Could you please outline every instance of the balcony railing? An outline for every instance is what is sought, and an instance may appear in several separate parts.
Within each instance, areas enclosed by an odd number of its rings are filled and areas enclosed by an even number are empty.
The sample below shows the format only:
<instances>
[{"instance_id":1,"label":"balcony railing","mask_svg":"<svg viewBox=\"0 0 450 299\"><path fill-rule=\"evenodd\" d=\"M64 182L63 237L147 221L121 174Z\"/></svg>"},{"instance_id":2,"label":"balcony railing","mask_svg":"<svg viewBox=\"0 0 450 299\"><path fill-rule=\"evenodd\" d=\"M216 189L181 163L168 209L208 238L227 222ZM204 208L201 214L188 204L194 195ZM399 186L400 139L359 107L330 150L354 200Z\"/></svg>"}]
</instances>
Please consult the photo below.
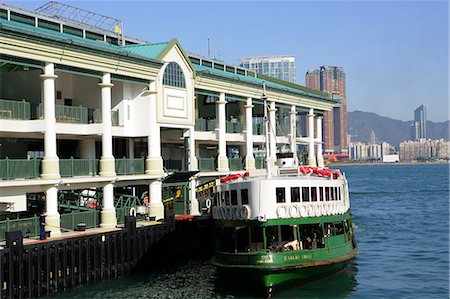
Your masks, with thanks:
<instances>
[{"instance_id":1,"label":"balcony railing","mask_svg":"<svg viewBox=\"0 0 450 299\"><path fill-rule=\"evenodd\" d=\"M40 161L42 160L36 159L12 159L7 158L0 160L0 179L6 180L13 179L23 178L24 179L31 179L39 177L40 173Z\"/></svg>"},{"instance_id":2,"label":"balcony railing","mask_svg":"<svg viewBox=\"0 0 450 299\"><path fill-rule=\"evenodd\" d=\"M60 227L72 230L76 229L78 223L82 223L86 224L86 228L93 228L99 226L100 214L99 210L93 209L89 211L77 212L72 211L71 213L63 214L60 215Z\"/></svg>"},{"instance_id":3,"label":"balcony railing","mask_svg":"<svg viewBox=\"0 0 450 299\"><path fill-rule=\"evenodd\" d=\"M253 124L253 135L264 135L264 124L260 123L261 124Z\"/></svg>"},{"instance_id":4,"label":"balcony railing","mask_svg":"<svg viewBox=\"0 0 450 299\"><path fill-rule=\"evenodd\" d=\"M140 174L144 174L145 172L145 163L144 158L127 158L123 157L125 158L117 159L116 158L115 163L116 173L118 175L127 175Z\"/></svg>"},{"instance_id":5,"label":"balcony railing","mask_svg":"<svg viewBox=\"0 0 450 299\"><path fill-rule=\"evenodd\" d=\"M198 158L198 166L200 171L215 171L216 169L216 163L215 158L211 157L212 158Z\"/></svg>"},{"instance_id":6,"label":"balcony railing","mask_svg":"<svg viewBox=\"0 0 450 299\"><path fill-rule=\"evenodd\" d=\"M0 119L21 120L29 120L31 115L30 112L30 103L23 100L22 101L6 100L0 99Z\"/></svg>"},{"instance_id":7,"label":"balcony railing","mask_svg":"<svg viewBox=\"0 0 450 299\"><path fill-rule=\"evenodd\" d=\"M266 161L265 157L256 157L255 160L255 165L256 169L265 169L266 167Z\"/></svg>"},{"instance_id":8,"label":"balcony railing","mask_svg":"<svg viewBox=\"0 0 450 299\"><path fill-rule=\"evenodd\" d=\"M183 165L182 160L164 159L163 164L165 169L170 172L183 170Z\"/></svg>"},{"instance_id":9,"label":"balcony railing","mask_svg":"<svg viewBox=\"0 0 450 299\"><path fill-rule=\"evenodd\" d=\"M240 133L242 132L244 127L243 124L238 121L226 121L226 132L229 133Z\"/></svg>"},{"instance_id":10,"label":"balcony railing","mask_svg":"<svg viewBox=\"0 0 450 299\"><path fill-rule=\"evenodd\" d=\"M235 171L239 170L243 170L243 163L242 158L229 158L229 166L230 170Z\"/></svg>"},{"instance_id":11,"label":"balcony railing","mask_svg":"<svg viewBox=\"0 0 450 299\"><path fill-rule=\"evenodd\" d=\"M73 106L59 105L55 105L55 114L56 122L67 123L88 124L88 108L81 106ZM38 104L38 118L44 118L43 108L44 108L42 104Z\"/></svg>"},{"instance_id":12,"label":"balcony railing","mask_svg":"<svg viewBox=\"0 0 450 299\"><path fill-rule=\"evenodd\" d=\"M77 159L72 158L68 159L59 159L60 170L60 174L62 177L85 176L95 176L98 171L98 160L94 159Z\"/></svg>"},{"instance_id":13,"label":"balcony railing","mask_svg":"<svg viewBox=\"0 0 450 299\"><path fill-rule=\"evenodd\" d=\"M111 116L112 126L119 126L119 111L117 110L112 110L111 112ZM102 118L101 111L100 109L95 109L93 113L93 122L96 123L100 123L102 122Z\"/></svg>"},{"instance_id":14,"label":"balcony railing","mask_svg":"<svg viewBox=\"0 0 450 299\"><path fill-rule=\"evenodd\" d=\"M206 119L200 118L195 120L195 130L200 131L214 131L216 128L216 120L214 119Z\"/></svg>"}]
</instances>

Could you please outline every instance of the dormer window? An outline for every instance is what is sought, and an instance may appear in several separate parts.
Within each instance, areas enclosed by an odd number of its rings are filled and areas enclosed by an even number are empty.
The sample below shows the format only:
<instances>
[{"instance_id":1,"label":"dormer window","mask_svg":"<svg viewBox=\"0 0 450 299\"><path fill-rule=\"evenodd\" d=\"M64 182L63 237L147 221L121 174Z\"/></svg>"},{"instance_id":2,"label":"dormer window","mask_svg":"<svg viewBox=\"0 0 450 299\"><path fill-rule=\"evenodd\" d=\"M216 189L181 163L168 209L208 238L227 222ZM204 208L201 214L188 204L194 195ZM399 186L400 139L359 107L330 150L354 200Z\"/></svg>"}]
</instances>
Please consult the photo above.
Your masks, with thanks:
<instances>
[{"instance_id":1,"label":"dormer window","mask_svg":"<svg viewBox=\"0 0 450 299\"><path fill-rule=\"evenodd\" d=\"M163 81L163 85L177 87L181 88L185 88L186 86L184 74L180 66L175 62L170 62L167 66L164 72Z\"/></svg>"}]
</instances>

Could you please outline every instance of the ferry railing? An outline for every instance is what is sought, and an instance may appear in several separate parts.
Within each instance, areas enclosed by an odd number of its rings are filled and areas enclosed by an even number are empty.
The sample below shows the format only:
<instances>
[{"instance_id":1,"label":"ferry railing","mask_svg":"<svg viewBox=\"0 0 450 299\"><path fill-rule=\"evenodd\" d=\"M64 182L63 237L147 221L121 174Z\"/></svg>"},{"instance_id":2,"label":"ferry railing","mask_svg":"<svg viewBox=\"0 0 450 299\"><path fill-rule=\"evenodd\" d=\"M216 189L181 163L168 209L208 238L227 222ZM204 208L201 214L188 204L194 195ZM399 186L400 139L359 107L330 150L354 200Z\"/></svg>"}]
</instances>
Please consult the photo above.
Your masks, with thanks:
<instances>
[{"instance_id":1,"label":"ferry railing","mask_svg":"<svg viewBox=\"0 0 450 299\"><path fill-rule=\"evenodd\" d=\"M0 179L6 180L13 179L21 178L26 179L33 179L39 177L40 173L40 159L11 159L7 158L0 160Z\"/></svg>"},{"instance_id":2,"label":"ferry railing","mask_svg":"<svg viewBox=\"0 0 450 299\"><path fill-rule=\"evenodd\" d=\"M145 162L143 157L139 158L126 158L124 157L120 159L115 159L115 166L117 175L125 175L144 174L145 172Z\"/></svg>"},{"instance_id":3,"label":"ferry railing","mask_svg":"<svg viewBox=\"0 0 450 299\"><path fill-rule=\"evenodd\" d=\"M20 101L16 100L8 100L0 99L0 119L21 120L28 120L31 118L31 114L30 103L24 100Z\"/></svg>"},{"instance_id":4,"label":"ferry railing","mask_svg":"<svg viewBox=\"0 0 450 299\"><path fill-rule=\"evenodd\" d=\"M60 174L62 177L85 176L95 176L98 171L98 159L75 159L72 157L69 159L59 159L60 169Z\"/></svg>"},{"instance_id":5,"label":"ferry railing","mask_svg":"<svg viewBox=\"0 0 450 299\"><path fill-rule=\"evenodd\" d=\"M230 170L235 171L239 170L243 170L243 165L242 158L229 158L229 166Z\"/></svg>"},{"instance_id":6,"label":"ferry railing","mask_svg":"<svg viewBox=\"0 0 450 299\"><path fill-rule=\"evenodd\" d=\"M243 130L243 124L238 121L226 121L226 133L241 133Z\"/></svg>"},{"instance_id":7,"label":"ferry railing","mask_svg":"<svg viewBox=\"0 0 450 299\"><path fill-rule=\"evenodd\" d=\"M198 158L198 166L200 171L215 171L216 169L215 164L215 160L212 156L211 158Z\"/></svg>"}]
</instances>

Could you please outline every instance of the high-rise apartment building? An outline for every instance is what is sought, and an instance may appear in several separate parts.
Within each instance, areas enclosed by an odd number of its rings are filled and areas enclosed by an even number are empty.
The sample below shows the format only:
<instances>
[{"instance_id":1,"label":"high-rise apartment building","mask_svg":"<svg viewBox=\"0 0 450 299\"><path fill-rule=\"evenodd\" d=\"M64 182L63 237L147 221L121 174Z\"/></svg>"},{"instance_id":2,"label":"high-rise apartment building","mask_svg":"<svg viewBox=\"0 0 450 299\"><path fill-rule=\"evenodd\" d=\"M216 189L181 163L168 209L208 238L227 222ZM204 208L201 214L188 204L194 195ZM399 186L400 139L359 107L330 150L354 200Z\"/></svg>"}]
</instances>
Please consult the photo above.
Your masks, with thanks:
<instances>
[{"instance_id":1,"label":"high-rise apartment building","mask_svg":"<svg viewBox=\"0 0 450 299\"><path fill-rule=\"evenodd\" d=\"M412 125L412 135L411 137L413 140L426 139L426 108L424 105L420 105L414 112L414 121Z\"/></svg>"},{"instance_id":2,"label":"high-rise apartment building","mask_svg":"<svg viewBox=\"0 0 450 299\"><path fill-rule=\"evenodd\" d=\"M242 58L239 61L240 66L256 72L262 74L266 75L282 80L290 82L296 83L296 77L295 56L280 55L278 56L262 56Z\"/></svg>"},{"instance_id":3,"label":"high-rise apartment building","mask_svg":"<svg viewBox=\"0 0 450 299\"><path fill-rule=\"evenodd\" d=\"M325 65L327 66L322 66L318 69L309 69L305 76L305 85L310 88L326 92L332 94L334 98L338 98L342 101L334 107L332 111L324 113L323 126L323 135L325 151L329 153L336 152L346 152L348 143L347 140L346 113L346 99L345 74L342 67Z\"/></svg>"}]
</instances>

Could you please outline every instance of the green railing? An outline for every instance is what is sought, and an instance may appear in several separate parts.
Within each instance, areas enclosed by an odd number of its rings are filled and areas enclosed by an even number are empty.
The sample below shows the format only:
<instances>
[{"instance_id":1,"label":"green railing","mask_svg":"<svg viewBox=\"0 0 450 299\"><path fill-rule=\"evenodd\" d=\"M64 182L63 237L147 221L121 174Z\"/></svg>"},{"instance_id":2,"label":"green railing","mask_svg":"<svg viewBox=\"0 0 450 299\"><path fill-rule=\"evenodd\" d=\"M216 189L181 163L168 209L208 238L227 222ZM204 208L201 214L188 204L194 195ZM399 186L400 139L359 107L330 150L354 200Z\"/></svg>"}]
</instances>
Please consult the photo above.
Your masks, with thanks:
<instances>
[{"instance_id":1,"label":"green railing","mask_svg":"<svg viewBox=\"0 0 450 299\"><path fill-rule=\"evenodd\" d=\"M38 215L33 217L20 219L7 219L3 221L0 221L0 240L5 240L5 232L12 231L22 231L24 237L33 237L39 235L39 219Z\"/></svg>"},{"instance_id":2,"label":"green railing","mask_svg":"<svg viewBox=\"0 0 450 299\"><path fill-rule=\"evenodd\" d=\"M112 126L119 126L119 111L117 110L112 110L111 112L111 116ZM102 122L102 118L101 111L100 109L95 109L93 113L93 122L96 123L100 123Z\"/></svg>"},{"instance_id":3,"label":"green railing","mask_svg":"<svg viewBox=\"0 0 450 299\"><path fill-rule=\"evenodd\" d=\"M262 124L253 124L253 135L264 135L264 124L260 123Z\"/></svg>"},{"instance_id":4,"label":"green railing","mask_svg":"<svg viewBox=\"0 0 450 299\"><path fill-rule=\"evenodd\" d=\"M195 120L195 130L198 131L214 131L216 128L217 127L215 119L206 119L200 118Z\"/></svg>"},{"instance_id":5,"label":"green railing","mask_svg":"<svg viewBox=\"0 0 450 299\"><path fill-rule=\"evenodd\" d=\"M164 167L167 171L171 172L175 171L179 171L183 170L183 165L182 160L164 159L163 162Z\"/></svg>"},{"instance_id":6,"label":"green railing","mask_svg":"<svg viewBox=\"0 0 450 299\"><path fill-rule=\"evenodd\" d=\"M243 165L242 158L229 158L229 166L230 170L234 171L239 170L243 170Z\"/></svg>"},{"instance_id":7,"label":"green railing","mask_svg":"<svg viewBox=\"0 0 450 299\"><path fill-rule=\"evenodd\" d=\"M100 216L100 210L91 210L89 211L77 212L73 212L65 214L60 214L60 227L66 229L72 230L76 229L78 223L82 223L86 224L86 228L94 228L99 226Z\"/></svg>"},{"instance_id":8,"label":"green railing","mask_svg":"<svg viewBox=\"0 0 450 299\"><path fill-rule=\"evenodd\" d=\"M6 100L0 99L0 119L24 120L29 120L30 118L30 103L23 100L22 101Z\"/></svg>"},{"instance_id":9,"label":"green railing","mask_svg":"<svg viewBox=\"0 0 450 299\"><path fill-rule=\"evenodd\" d=\"M0 160L0 179L16 179L18 178L31 179L39 177L40 173L40 159L12 159L7 158Z\"/></svg>"},{"instance_id":10,"label":"green railing","mask_svg":"<svg viewBox=\"0 0 450 299\"><path fill-rule=\"evenodd\" d=\"M226 132L229 133L241 133L243 130L243 124L238 121L237 122L231 121L226 121Z\"/></svg>"},{"instance_id":11,"label":"green railing","mask_svg":"<svg viewBox=\"0 0 450 299\"><path fill-rule=\"evenodd\" d=\"M116 158L115 162L116 173L119 175L142 174L146 173L145 172L145 162L143 157L139 158L125 158L117 159Z\"/></svg>"},{"instance_id":12,"label":"green railing","mask_svg":"<svg viewBox=\"0 0 450 299\"><path fill-rule=\"evenodd\" d=\"M215 159L212 157L210 158L198 158L198 166L200 171L215 171L216 169L215 163Z\"/></svg>"},{"instance_id":13,"label":"green railing","mask_svg":"<svg viewBox=\"0 0 450 299\"><path fill-rule=\"evenodd\" d=\"M67 123L88 124L88 108L81 106L73 106L59 105L55 105L55 114L56 122ZM38 117L43 119L44 115L43 110L43 105L39 103L38 110Z\"/></svg>"},{"instance_id":14,"label":"green railing","mask_svg":"<svg viewBox=\"0 0 450 299\"><path fill-rule=\"evenodd\" d=\"M263 157L256 157L255 160L255 165L256 169L265 169L266 167L266 159Z\"/></svg>"},{"instance_id":15,"label":"green railing","mask_svg":"<svg viewBox=\"0 0 450 299\"><path fill-rule=\"evenodd\" d=\"M59 159L60 170L60 174L62 177L85 176L95 176L98 171L98 160L94 159L77 159L72 158L68 159Z\"/></svg>"},{"instance_id":16,"label":"green railing","mask_svg":"<svg viewBox=\"0 0 450 299\"><path fill-rule=\"evenodd\" d=\"M114 206L116 209L119 208L127 207L130 208L145 204L143 203L144 199L142 198L141 200L139 197L130 195L121 195L121 196L117 198L116 196L114 199Z\"/></svg>"}]
</instances>

